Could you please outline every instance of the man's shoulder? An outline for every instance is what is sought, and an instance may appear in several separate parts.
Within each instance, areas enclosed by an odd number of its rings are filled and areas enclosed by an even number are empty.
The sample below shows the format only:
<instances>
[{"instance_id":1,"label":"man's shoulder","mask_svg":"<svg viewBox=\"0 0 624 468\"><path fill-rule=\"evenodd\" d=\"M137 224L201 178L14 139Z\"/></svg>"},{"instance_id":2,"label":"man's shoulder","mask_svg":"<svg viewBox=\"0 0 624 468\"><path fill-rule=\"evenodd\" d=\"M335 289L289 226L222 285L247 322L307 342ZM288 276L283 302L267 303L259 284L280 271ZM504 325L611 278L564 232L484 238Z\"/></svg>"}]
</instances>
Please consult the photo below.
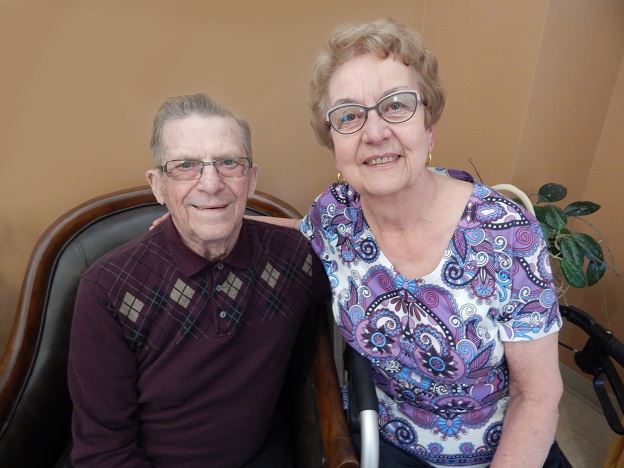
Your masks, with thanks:
<instances>
[{"instance_id":1,"label":"man's shoulder","mask_svg":"<svg viewBox=\"0 0 624 468\"><path fill-rule=\"evenodd\" d=\"M313 295L313 304L319 304L326 301L330 296L328 279L320 260L314 252L308 239L297 229L265 223L260 216L257 221L246 219L245 230L250 241L250 247L252 262L264 268L269 266L283 272L288 273L282 278L298 279L296 288L300 287L309 288ZM300 281L302 277L307 279L304 281Z\"/></svg>"},{"instance_id":2,"label":"man's shoulder","mask_svg":"<svg viewBox=\"0 0 624 468\"><path fill-rule=\"evenodd\" d=\"M292 237L298 240L302 238L305 242L305 237L295 228L273 224L269 222L263 221L263 216L259 216L252 219L248 218L245 218L245 223L250 235L266 235L270 236L288 238Z\"/></svg>"},{"instance_id":3,"label":"man's shoulder","mask_svg":"<svg viewBox=\"0 0 624 468\"><path fill-rule=\"evenodd\" d=\"M92 263L86 270L82 276L87 276L110 265L124 266L126 268L133 264L144 261L146 256L162 256L165 246L164 237L161 230L157 228L134 239L128 241L116 247L103 255Z\"/></svg>"},{"instance_id":4,"label":"man's shoulder","mask_svg":"<svg viewBox=\"0 0 624 468\"><path fill-rule=\"evenodd\" d=\"M262 221L262 216L257 219L245 219L247 235L252 243L261 245L266 249L280 251L285 247L292 249L302 249L307 252L309 248L309 244L307 239L299 230L289 227L276 225Z\"/></svg>"}]
</instances>

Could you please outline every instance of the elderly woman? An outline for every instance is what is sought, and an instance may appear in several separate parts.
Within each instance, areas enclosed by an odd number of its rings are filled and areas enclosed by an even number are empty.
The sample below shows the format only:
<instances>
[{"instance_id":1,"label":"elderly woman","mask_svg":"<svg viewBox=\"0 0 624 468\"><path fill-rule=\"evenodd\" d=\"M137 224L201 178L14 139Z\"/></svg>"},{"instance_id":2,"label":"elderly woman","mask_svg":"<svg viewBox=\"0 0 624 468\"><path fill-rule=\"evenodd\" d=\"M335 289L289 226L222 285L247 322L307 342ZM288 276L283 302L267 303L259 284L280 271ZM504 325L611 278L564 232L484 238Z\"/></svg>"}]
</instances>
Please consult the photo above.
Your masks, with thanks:
<instances>
[{"instance_id":1,"label":"elderly woman","mask_svg":"<svg viewBox=\"0 0 624 468\"><path fill-rule=\"evenodd\" d=\"M313 128L319 141L333 152L339 180L318 196L299 226L324 264L333 290L334 317L347 343L371 361L378 395L381 437L380 466L394 467L463 466L478 467L564 467L555 438L562 384L558 363L557 338L561 323L548 256L539 222L521 207L461 171L430 167L436 126L444 107L445 93L437 75L437 60L424 46L418 34L387 18L369 24L345 25L334 32L317 60L312 79L310 98Z\"/></svg>"},{"instance_id":2,"label":"elderly woman","mask_svg":"<svg viewBox=\"0 0 624 468\"><path fill-rule=\"evenodd\" d=\"M311 85L312 126L320 143L331 149L338 172L338 182L327 188L314 202L299 226L323 261L333 289L333 312L347 343L369 359L373 365L380 410L382 465L391 466L457 466L526 467L558 466L559 450L554 442L562 384L558 366L557 336L561 323L548 257L539 223L521 207L461 171L427 167L431 164L436 125L444 108L445 94L437 74L437 60L424 46L419 35L386 18L369 24L343 26L333 33L316 62Z\"/></svg>"}]
</instances>

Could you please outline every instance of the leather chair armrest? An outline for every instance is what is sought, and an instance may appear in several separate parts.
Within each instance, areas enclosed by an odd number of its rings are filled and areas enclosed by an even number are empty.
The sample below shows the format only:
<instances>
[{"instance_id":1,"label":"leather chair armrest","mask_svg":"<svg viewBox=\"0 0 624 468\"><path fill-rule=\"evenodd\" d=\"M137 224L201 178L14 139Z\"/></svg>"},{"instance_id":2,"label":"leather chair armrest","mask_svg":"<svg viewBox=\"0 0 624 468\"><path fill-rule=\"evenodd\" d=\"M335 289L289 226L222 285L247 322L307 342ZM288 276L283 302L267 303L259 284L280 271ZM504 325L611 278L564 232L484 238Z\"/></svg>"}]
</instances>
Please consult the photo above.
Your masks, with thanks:
<instances>
[{"instance_id":1,"label":"leather chair armrest","mask_svg":"<svg viewBox=\"0 0 624 468\"><path fill-rule=\"evenodd\" d=\"M316 395L320 419L322 440L327 460L327 466L344 468L359 467L358 458L351 437L342 403L340 388L331 344L328 314L318 312L315 323L313 373L314 371L317 390Z\"/></svg>"}]
</instances>

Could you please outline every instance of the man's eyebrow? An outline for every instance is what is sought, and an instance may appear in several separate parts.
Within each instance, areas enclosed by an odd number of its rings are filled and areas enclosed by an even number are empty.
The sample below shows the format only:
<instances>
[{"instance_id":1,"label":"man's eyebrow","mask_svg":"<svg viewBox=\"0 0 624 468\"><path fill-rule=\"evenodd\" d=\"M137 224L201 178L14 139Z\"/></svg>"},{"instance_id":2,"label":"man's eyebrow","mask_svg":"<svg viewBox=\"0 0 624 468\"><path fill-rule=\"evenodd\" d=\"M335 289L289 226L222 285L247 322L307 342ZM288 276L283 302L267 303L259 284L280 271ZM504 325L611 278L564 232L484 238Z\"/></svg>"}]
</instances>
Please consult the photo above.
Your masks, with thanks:
<instances>
[{"instance_id":1,"label":"man's eyebrow","mask_svg":"<svg viewBox=\"0 0 624 468\"><path fill-rule=\"evenodd\" d=\"M230 151L226 150L222 153L209 155L210 161L220 159L225 159L248 158L244 151L232 150ZM185 151L181 152L177 154L169 154L166 160L188 160L201 161L205 160L205 157L200 155Z\"/></svg>"}]
</instances>

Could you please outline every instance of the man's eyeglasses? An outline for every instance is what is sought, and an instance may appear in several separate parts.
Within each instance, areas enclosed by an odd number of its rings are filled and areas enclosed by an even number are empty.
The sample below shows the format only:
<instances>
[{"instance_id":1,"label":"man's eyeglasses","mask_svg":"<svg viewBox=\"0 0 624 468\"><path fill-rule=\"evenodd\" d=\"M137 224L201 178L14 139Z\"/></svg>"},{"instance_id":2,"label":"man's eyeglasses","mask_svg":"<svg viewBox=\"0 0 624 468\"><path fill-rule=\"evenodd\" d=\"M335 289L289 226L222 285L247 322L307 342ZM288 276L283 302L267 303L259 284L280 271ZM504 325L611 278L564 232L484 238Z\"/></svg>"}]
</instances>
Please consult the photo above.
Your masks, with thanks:
<instances>
[{"instance_id":1,"label":"man's eyeglasses","mask_svg":"<svg viewBox=\"0 0 624 468\"><path fill-rule=\"evenodd\" d=\"M348 103L339 105L332 108L326 113L326 121L331 124L335 131L342 134L351 134L360 130L366 122L369 111L376 110L379 116L386 121L390 123L401 123L410 119L416 112L418 101L423 101L418 91L409 90L392 93L384 97L374 106L368 107L361 105Z\"/></svg>"},{"instance_id":2,"label":"man's eyeglasses","mask_svg":"<svg viewBox=\"0 0 624 468\"><path fill-rule=\"evenodd\" d=\"M170 160L158 168L174 180L183 181L188 181L200 179L202 175L205 166L213 165L219 177L224 178L238 178L247 174L251 165L251 161L247 158L225 158L206 162L197 160Z\"/></svg>"}]
</instances>

